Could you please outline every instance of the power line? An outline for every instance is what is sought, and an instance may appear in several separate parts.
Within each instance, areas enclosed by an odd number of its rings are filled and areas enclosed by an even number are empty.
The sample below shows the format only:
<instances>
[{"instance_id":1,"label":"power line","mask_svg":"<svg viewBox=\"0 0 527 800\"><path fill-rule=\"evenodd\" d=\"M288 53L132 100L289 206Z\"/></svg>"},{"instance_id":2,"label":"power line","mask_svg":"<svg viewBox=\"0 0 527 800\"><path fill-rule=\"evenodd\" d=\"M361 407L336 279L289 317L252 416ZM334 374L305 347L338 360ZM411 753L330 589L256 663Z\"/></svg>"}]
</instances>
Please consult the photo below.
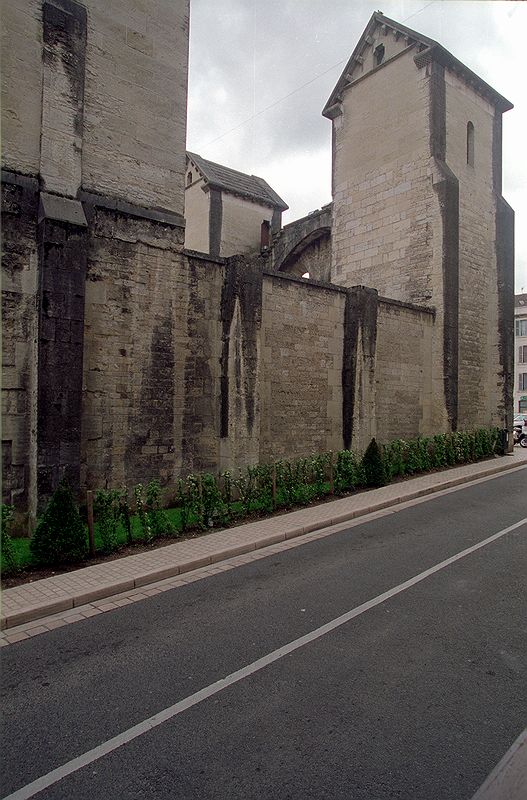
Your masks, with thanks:
<instances>
[{"instance_id":1,"label":"power line","mask_svg":"<svg viewBox=\"0 0 527 800\"><path fill-rule=\"evenodd\" d=\"M406 17L406 18L401 21L401 22L405 22L406 21L412 17L422 12L423 11L435 2L438 0L431 0L431 2L427 3L423 8L419 9Z\"/></svg>"},{"instance_id":2,"label":"power line","mask_svg":"<svg viewBox=\"0 0 527 800\"><path fill-rule=\"evenodd\" d=\"M345 63L348 59L342 59L321 73L313 77L313 78L297 87L290 92L252 115L208 142L197 146L198 150L209 146L224 138L233 132L237 130L290 97L300 91L304 88L330 72L337 67ZM400 22L404 22L423 11L438 0L432 0L423 7L414 12Z\"/></svg>"},{"instance_id":3,"label":"power line","mask_svg":"<svg viewBox=\"0 0 527 800\"><path fill-rule=\"evenodd\" d=\"M324 71L303 84L297 87L289 93L270 104L244 120L235 126L202 146L205 147L210 145L223 138L264 113L290 97L302 89L311 84L345 62L347 59L342 59Z\"/></svg>"}]
</instances>

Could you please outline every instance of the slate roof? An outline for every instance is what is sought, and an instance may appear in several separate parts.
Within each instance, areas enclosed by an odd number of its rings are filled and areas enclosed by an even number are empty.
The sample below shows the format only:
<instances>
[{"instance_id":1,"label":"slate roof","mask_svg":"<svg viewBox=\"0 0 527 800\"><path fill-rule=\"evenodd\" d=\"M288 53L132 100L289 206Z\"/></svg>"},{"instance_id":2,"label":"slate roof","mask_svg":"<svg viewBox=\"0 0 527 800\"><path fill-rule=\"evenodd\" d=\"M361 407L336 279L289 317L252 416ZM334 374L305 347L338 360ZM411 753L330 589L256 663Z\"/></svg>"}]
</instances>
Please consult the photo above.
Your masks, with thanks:
<instances>
[{"instance_id":1,"label":"slate roof","mask_svg":"<svg viewBox=\"0 0 527 800\"><path fill-rule=\"evenodd\" d=\"M211 187L221 189L257 202L283 210L288 210L288 206L263 178L253 175L249 175L230 168L205 159L195 153L187 152L188 157L202 174L206 181Z\"/></svg>"},{"instance_id":2,"label":"slate roof","mask_svg":"<svg viewBox=\"0 0 527 800\"><path fill-rule=\"evenodd\" d=\"M527 294L518 294L520 295L515 295L515 306L527 306Z\"/></svg>"},{"instance_id":3,"label":"slate roof","mask_svg":"<svg viewBox=\"0 0 527 800\"><path fill-rule=\"evenodd\" d=\"M360 57L367 43L366 38L375 28L378 24L385 25L408 38L408 45L417 43L421 47L414 56L417 66L420 67L429 61L433 60L447 67L461 76L481 94L496 106L499 110L504 112L513 108L513 104L501 95L475 73L467 67L436 41L389 18L380 12L374 12L356 46L324 108L322 114L331 118L332 114L331 109L339 101L341 92L354 82L351 75L355 63Z\"/></svg>"}]
</instances>

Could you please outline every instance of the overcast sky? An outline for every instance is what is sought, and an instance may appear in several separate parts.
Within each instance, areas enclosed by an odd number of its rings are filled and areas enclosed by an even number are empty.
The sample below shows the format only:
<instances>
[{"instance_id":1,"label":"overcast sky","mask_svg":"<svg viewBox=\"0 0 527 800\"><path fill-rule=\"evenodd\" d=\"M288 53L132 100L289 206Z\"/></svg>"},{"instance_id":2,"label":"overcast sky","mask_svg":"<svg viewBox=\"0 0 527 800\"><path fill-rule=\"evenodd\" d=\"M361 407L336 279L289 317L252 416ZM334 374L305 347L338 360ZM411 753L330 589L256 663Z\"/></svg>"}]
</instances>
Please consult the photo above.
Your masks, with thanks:
<instances>
[{"instance_id":1,"label":"overcast sky","mask_svg":"<svg viewBox=\"0 0 527 800\"><path fill-rule=\"evenodd\" d=\"M360 0L191 0L191 28L188 127L188 149L212 160L265 178L290 206L283 222L292 221L330 201L331 125L320 113L369 19L375 10L437 40L516 106L504 115L504 196L516 211L516 291L527 291L527 159L524 152L527 133L527 99L525 61L527 18L527 2L488 0L421 0L386 0L382 3Z\"/></svg>"}]
</instances>

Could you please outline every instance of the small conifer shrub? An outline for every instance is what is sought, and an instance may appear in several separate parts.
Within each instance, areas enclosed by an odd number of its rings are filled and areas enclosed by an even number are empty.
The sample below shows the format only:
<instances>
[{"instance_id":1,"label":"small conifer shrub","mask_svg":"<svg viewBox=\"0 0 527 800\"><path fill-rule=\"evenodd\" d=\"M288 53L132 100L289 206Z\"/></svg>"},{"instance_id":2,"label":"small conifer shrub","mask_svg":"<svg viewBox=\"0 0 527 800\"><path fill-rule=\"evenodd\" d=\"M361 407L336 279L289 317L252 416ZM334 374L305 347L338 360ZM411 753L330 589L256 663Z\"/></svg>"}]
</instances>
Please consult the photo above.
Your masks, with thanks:
<instances>
[{"instance_id":1,"label":"small conifer shrub","mask_svg":"<svg viewBox=\"0 0 527 800\"><path fill-rule=\"evenodd\" d=\"M30 544L31 553L36 563L42 565L50 565L59 563L79 561L86 557L88 546L85 527L79 515L70 487L63 481L52 496L45 511L40 520Z\"/></svg>"},{"instance_id":2,"label":"small conifer shrub","mask_svg":"<svg viewBox=\"0 0 527 800\"><path fill-rule=\"evenodd\" d=\"M17 571L18 567L18 561L16 552L13 541L10 534L10 531L13 521L14 514L12 506L5 504L1 504L1 540L2 572L6 575Z\"/></svg>"},{"instance_id":3,"label":"small conifer shrub","mask_svg":"<svg viewBox=\"0 0 527 800\"><path fill-rule=\"evenodd\" d=\"M374 437L367 448L362 459L362 465L364 473L366 486L371 487L380 487L386 485L387 481L386 471L381 450Z\"/></svg>"}]
</instances>

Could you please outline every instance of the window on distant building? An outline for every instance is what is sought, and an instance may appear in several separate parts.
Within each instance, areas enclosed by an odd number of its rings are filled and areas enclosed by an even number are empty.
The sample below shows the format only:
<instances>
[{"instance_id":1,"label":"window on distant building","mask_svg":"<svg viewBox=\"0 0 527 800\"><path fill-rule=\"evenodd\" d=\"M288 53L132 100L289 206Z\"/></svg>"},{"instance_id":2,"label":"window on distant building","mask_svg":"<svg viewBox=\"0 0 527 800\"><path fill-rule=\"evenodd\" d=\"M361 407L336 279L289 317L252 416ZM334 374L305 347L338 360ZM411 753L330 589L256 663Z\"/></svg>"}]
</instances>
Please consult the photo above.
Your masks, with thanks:
<instances>
[{"instance_id":1,"label":"window on distant building","mask_svg":"<svg viewBox=\"0 0 527 800\"><path fill-rule=\"evenodd\" d=\"M474 167L474 127L473 123L469 121L467 125L467 140L466 144L467 158L467 164L472 167Z\"/></svg>"},{"instance_id":2,"label":"window on distant building","mask_svg":"<svg viewBox=\"0 0 527 800\"><path fill-rule=\"evenodd\" d=\"M521 345L519 348L518 362L521 363L527 363L527 345Z\"/></svg>"},{"instance_id":3,"label":"window on distant building","mask_svg":"<svg viewBox=\"0 0 527 800\"><path fill-rule=\"evenodd\" d=\"M519 376L519 383L518 387L519 391L523 391L527 390L527 373L520 373Z\"/></svg>"},{"instance_id":4,"label":"window on distant building","mask_svg":"<svg viewBox=\"0 0 527 800\"><path fill-rule=\"evenodd\" d=\"M383 44L379 44L374 51L374 62L375 66L382 64L384 60L385 48Z\"/></svg>"},{"instance_id":5,"label":"window on distant building","mask_svg":"<svg viewBox=\"0 0 527 800\"><path fill-rule=\"evenodd\" d=\"M527 336L527 319L519 319L517 320L516 321L516 336Z\"/></svg>"},{"instance_id":6,"label":"window on distant building","mask_svg":"<svg viewBox=\"0 0 527 800\"><path fill-rule=\"evenodd\" d=\"M527 413L527 397L522 397L519 399L519 403L518 412L521 413Z\"/></svg>"},{"instance_id":7,"label":"window on distant building","mask_svg":"<svg viewBox=\"0 0 527 800\"><path fill-rule=\"evenodd\" d=\"M187 186L189 186L192 184L193 180L193 178L192 171L189 171L188 175L187 173Z\"/></svg>"},{"instance_id":8,"label":"window on distant building","mask_svg":"<svg viewBox=\"0 0 527 800\"><path fill-rule=\"evenodd\" d=\"M268 220L264 220L261 224L261 240L260 247L261 245L261 250L265 250L269 248L270 244L270 223Z\"/></svg>"}]
</instances>

